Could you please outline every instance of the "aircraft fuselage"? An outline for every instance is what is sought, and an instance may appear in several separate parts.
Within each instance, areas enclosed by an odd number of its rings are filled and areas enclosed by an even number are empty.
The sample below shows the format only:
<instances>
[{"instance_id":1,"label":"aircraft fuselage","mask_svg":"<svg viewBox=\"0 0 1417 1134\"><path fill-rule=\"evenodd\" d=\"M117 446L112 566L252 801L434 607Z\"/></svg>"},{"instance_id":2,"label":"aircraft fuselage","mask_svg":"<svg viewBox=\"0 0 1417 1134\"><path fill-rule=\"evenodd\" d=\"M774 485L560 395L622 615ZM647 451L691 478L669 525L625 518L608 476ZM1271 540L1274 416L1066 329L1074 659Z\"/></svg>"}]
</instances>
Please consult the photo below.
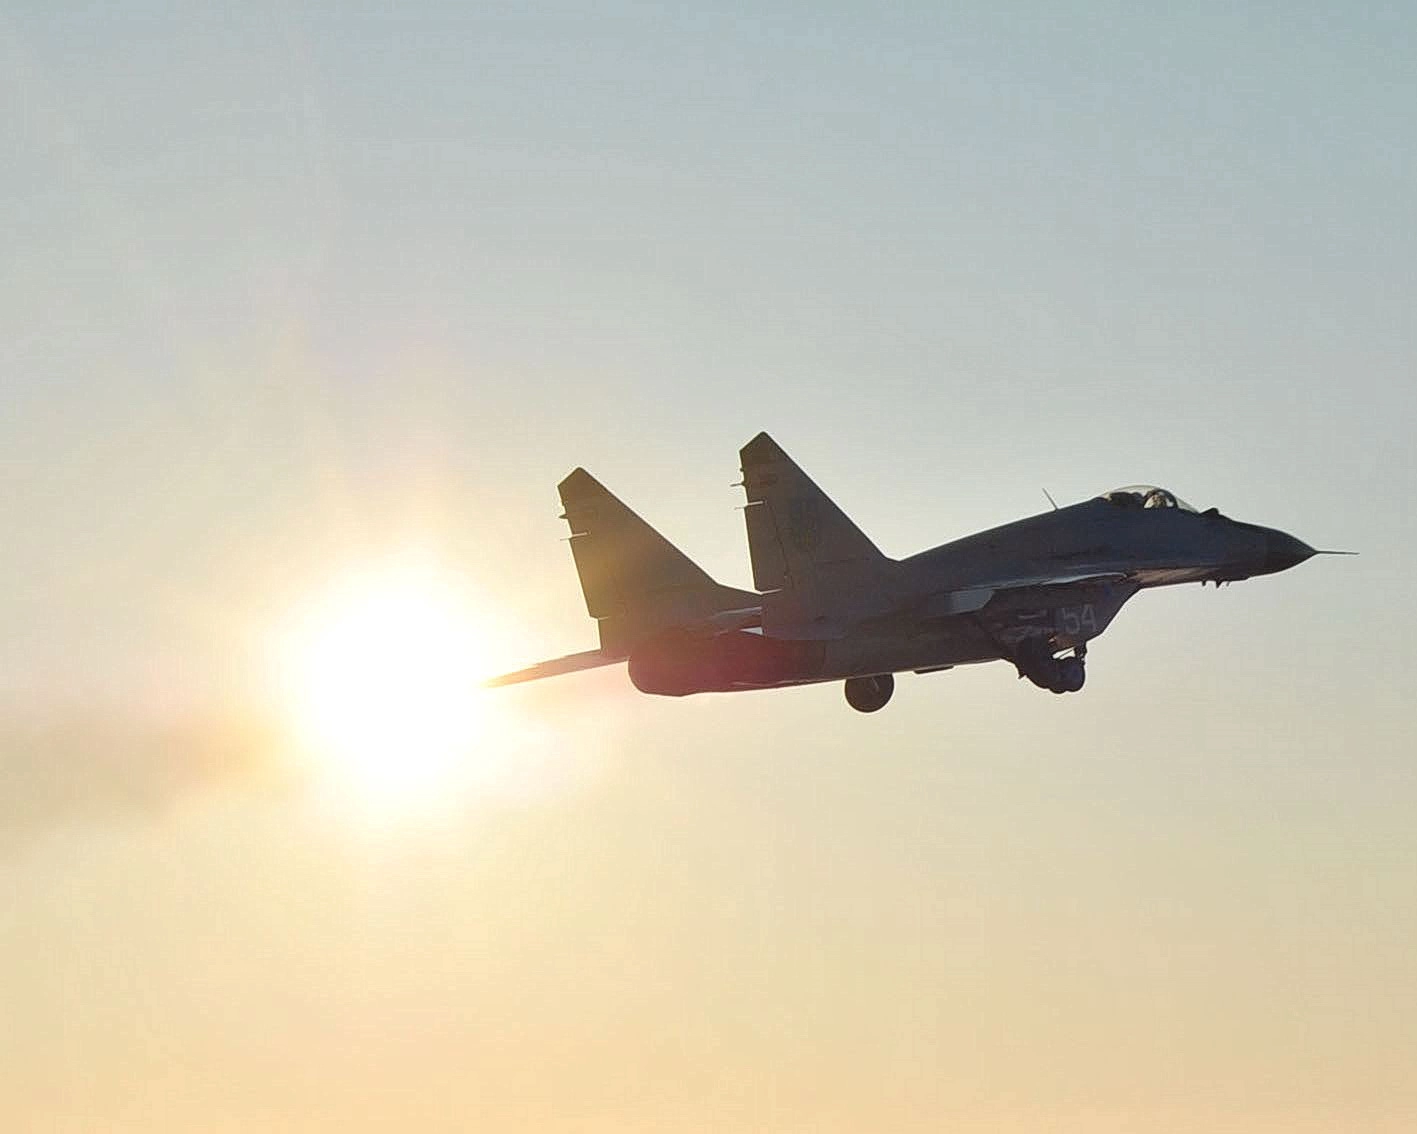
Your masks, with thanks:
<instances>
[{"instance_id":1,"label":"aircraft fuselage","mask_svg":"<svg viewBox=\"0 0 1417 1134\"><path fill-rule=\"evenodd\" d=\"M1079 691L1084 682L1087 644L1105 631L1127 601L1141 589L1191 582L1228 582L1285 570L1317 553L1285 532L1229 519L1214 509L1199 513L1162 488L1134 486L967 536L898 561L886 556L765 432L740 449L748 543L755 590L721 586L583 470L576 469L558 485L588 612L599 623L600 649L558 658L492 680L503 685L625 661L633 684L643 692L673 696L843 680L851 707L871 713L890 700L896 672L928 672L1003 658L1035 684L1056 693Z\"/></svg>"},{"instance_id":2,"label":"aircraft fuselage","mask_svg":"<svg viewBox=\"0 0 1417 1134\"><path fill-rule=\"evenodd\" d=\"M678 627L644 642L629 656L629 676L641 692L678 696L699 692L778 687L911 671L922 672L1016 657L1024 639L1040 639L1052 653L1077 648L1102 633L1127 601L1141 589L1190 582L1228 582L1281 570L1309 557L1314 551L1284 532L1235 521L1216 512L1123 506L1098 498L968 536L896 562L884 598L889 611L863 619L843 635L822 639L767 636L756 626L708 636ZM998 579L1002 563L1016 577L1070 580L995 590L978 609L954 613L948 599Z\"/></svg>"}]
</instances>

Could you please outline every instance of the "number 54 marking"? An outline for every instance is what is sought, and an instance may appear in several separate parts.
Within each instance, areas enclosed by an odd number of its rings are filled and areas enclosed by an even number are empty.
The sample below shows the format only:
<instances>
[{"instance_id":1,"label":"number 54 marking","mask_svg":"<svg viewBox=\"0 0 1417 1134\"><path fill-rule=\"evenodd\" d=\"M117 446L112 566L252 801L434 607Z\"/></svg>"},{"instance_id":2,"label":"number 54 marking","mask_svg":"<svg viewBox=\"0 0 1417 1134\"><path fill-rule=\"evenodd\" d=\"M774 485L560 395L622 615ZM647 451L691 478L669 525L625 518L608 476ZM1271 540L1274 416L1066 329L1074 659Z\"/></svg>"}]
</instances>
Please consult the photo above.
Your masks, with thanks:
<instances>
[{"instance_id":1,"label":"number 54 marking","mask_svg":"<svg viewBox=\"0 0 1417 1134\"><path fill-rule=\"evenodd\" d=\"M1079 635L1085 630L1093 634L1098 633L1098 625L1093 604L1087 603L1077 607L1059 607L1057 624L1062 633L1071 636Z\"/></svg>"}]
</instances>

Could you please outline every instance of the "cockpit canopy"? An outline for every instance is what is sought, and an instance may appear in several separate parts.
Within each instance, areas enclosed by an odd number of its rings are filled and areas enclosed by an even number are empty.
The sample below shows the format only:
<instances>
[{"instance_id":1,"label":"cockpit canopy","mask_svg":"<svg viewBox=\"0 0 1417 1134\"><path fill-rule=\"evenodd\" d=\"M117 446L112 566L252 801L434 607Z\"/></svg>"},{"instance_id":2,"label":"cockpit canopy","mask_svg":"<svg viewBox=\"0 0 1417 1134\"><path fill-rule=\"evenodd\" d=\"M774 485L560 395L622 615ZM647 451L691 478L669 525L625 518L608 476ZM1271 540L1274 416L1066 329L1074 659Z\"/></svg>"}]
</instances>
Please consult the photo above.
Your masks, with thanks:
<instances>
[{"instance_id":1,"label":"cockpit canopy","mask_svg":"<svg viewBox=\"0 0 1417 1134\"><path fill-rule=\"evenodd\" d=\"M1167 490L1156 486L1140 485L1133 485L1117 489L1103 494L1101 498L1118 507L1149 509L1175 509L1195 513L1196 509Z\"/></svg>"}]
</instances>

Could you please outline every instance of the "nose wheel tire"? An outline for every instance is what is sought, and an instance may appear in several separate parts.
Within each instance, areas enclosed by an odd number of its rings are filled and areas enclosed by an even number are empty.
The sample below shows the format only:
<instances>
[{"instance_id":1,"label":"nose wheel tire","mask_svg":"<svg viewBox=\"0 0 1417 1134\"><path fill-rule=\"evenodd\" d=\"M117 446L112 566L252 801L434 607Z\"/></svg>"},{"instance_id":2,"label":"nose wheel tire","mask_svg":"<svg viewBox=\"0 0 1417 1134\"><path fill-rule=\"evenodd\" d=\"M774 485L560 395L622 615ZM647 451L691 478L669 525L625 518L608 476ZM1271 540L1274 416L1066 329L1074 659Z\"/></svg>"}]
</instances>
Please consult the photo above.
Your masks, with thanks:
<instances>
[{"instance_id":1,"label":"nose wheel tire","mask_svg":"<svg viewBox=\"0 0 1417 1134\"><path fill-rule=\"evenodd\" d=\"M1013 659L1021 677L1026 677L1037 686L1057 694L1076 692L1082 689L1085 682L1084 651L1079 650L1072 656L1055 658L1047 641L1040 637L1029 637L1020 642Z\"/></svg>"},{"instance_id":2,"label":"nose wheel tire","mask_svg":"<svg viewBox=\"0 0 1417 1134\"><path fill-rule=\"evenodd\" d=\"M847 679L844 684L846 700L854 710L865 713L875 712L884 707L891 698L894 688L894 677L890 674Z\"/></svg>"},{"instance_id":3,"label":"nose wheel tire","mask_svg":"<svg viewBox=\"0 0 1417 1134\"><path fill-rule=\"evenodd\" d=\"M1057 682L1049 687L1055 692L1077 692L1083 687L1085 680L1085 671L1083 659L1075 657L1067 657L1057 660Z\"/></svg>"}]
</instances>

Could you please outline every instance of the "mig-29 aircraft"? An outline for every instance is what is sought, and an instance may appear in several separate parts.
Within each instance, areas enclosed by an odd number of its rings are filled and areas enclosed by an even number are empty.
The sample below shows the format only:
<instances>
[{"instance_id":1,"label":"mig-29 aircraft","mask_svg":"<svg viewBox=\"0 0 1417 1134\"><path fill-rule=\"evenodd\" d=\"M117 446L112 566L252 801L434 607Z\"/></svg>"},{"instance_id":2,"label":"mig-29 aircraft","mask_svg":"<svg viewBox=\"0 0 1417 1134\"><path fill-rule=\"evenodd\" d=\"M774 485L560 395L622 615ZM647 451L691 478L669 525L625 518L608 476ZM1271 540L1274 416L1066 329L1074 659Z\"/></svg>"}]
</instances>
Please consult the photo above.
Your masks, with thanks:
<instances>
[{"instance_id":1,"label":"mig-29 aircraft","mask_svg":"<svg viewBox=\"0 0 1417 1134\"><path fill-rule=\"evenodd\" d=\"M1087 643L1104 631L1125 603L1141 589L1182 583L1229 582L1292 568L1320 552L1284 532L1230 519L1213 508L1200 513L1163 488L1137 485L990 529L899 560L885 556L765 432L740 450L749 549L756 592L721 586L580 467L558 485L588 613L599 622L600 647L492 679L487 685L505 685L624 661L639 691L672 696L843 681L847 702L861 712L874 712L890 701L896 672L932 673L965 664L1005 659L1034 684L1055 693L1075 692L1084 686Z\"/></svg>"}]
</instances>

